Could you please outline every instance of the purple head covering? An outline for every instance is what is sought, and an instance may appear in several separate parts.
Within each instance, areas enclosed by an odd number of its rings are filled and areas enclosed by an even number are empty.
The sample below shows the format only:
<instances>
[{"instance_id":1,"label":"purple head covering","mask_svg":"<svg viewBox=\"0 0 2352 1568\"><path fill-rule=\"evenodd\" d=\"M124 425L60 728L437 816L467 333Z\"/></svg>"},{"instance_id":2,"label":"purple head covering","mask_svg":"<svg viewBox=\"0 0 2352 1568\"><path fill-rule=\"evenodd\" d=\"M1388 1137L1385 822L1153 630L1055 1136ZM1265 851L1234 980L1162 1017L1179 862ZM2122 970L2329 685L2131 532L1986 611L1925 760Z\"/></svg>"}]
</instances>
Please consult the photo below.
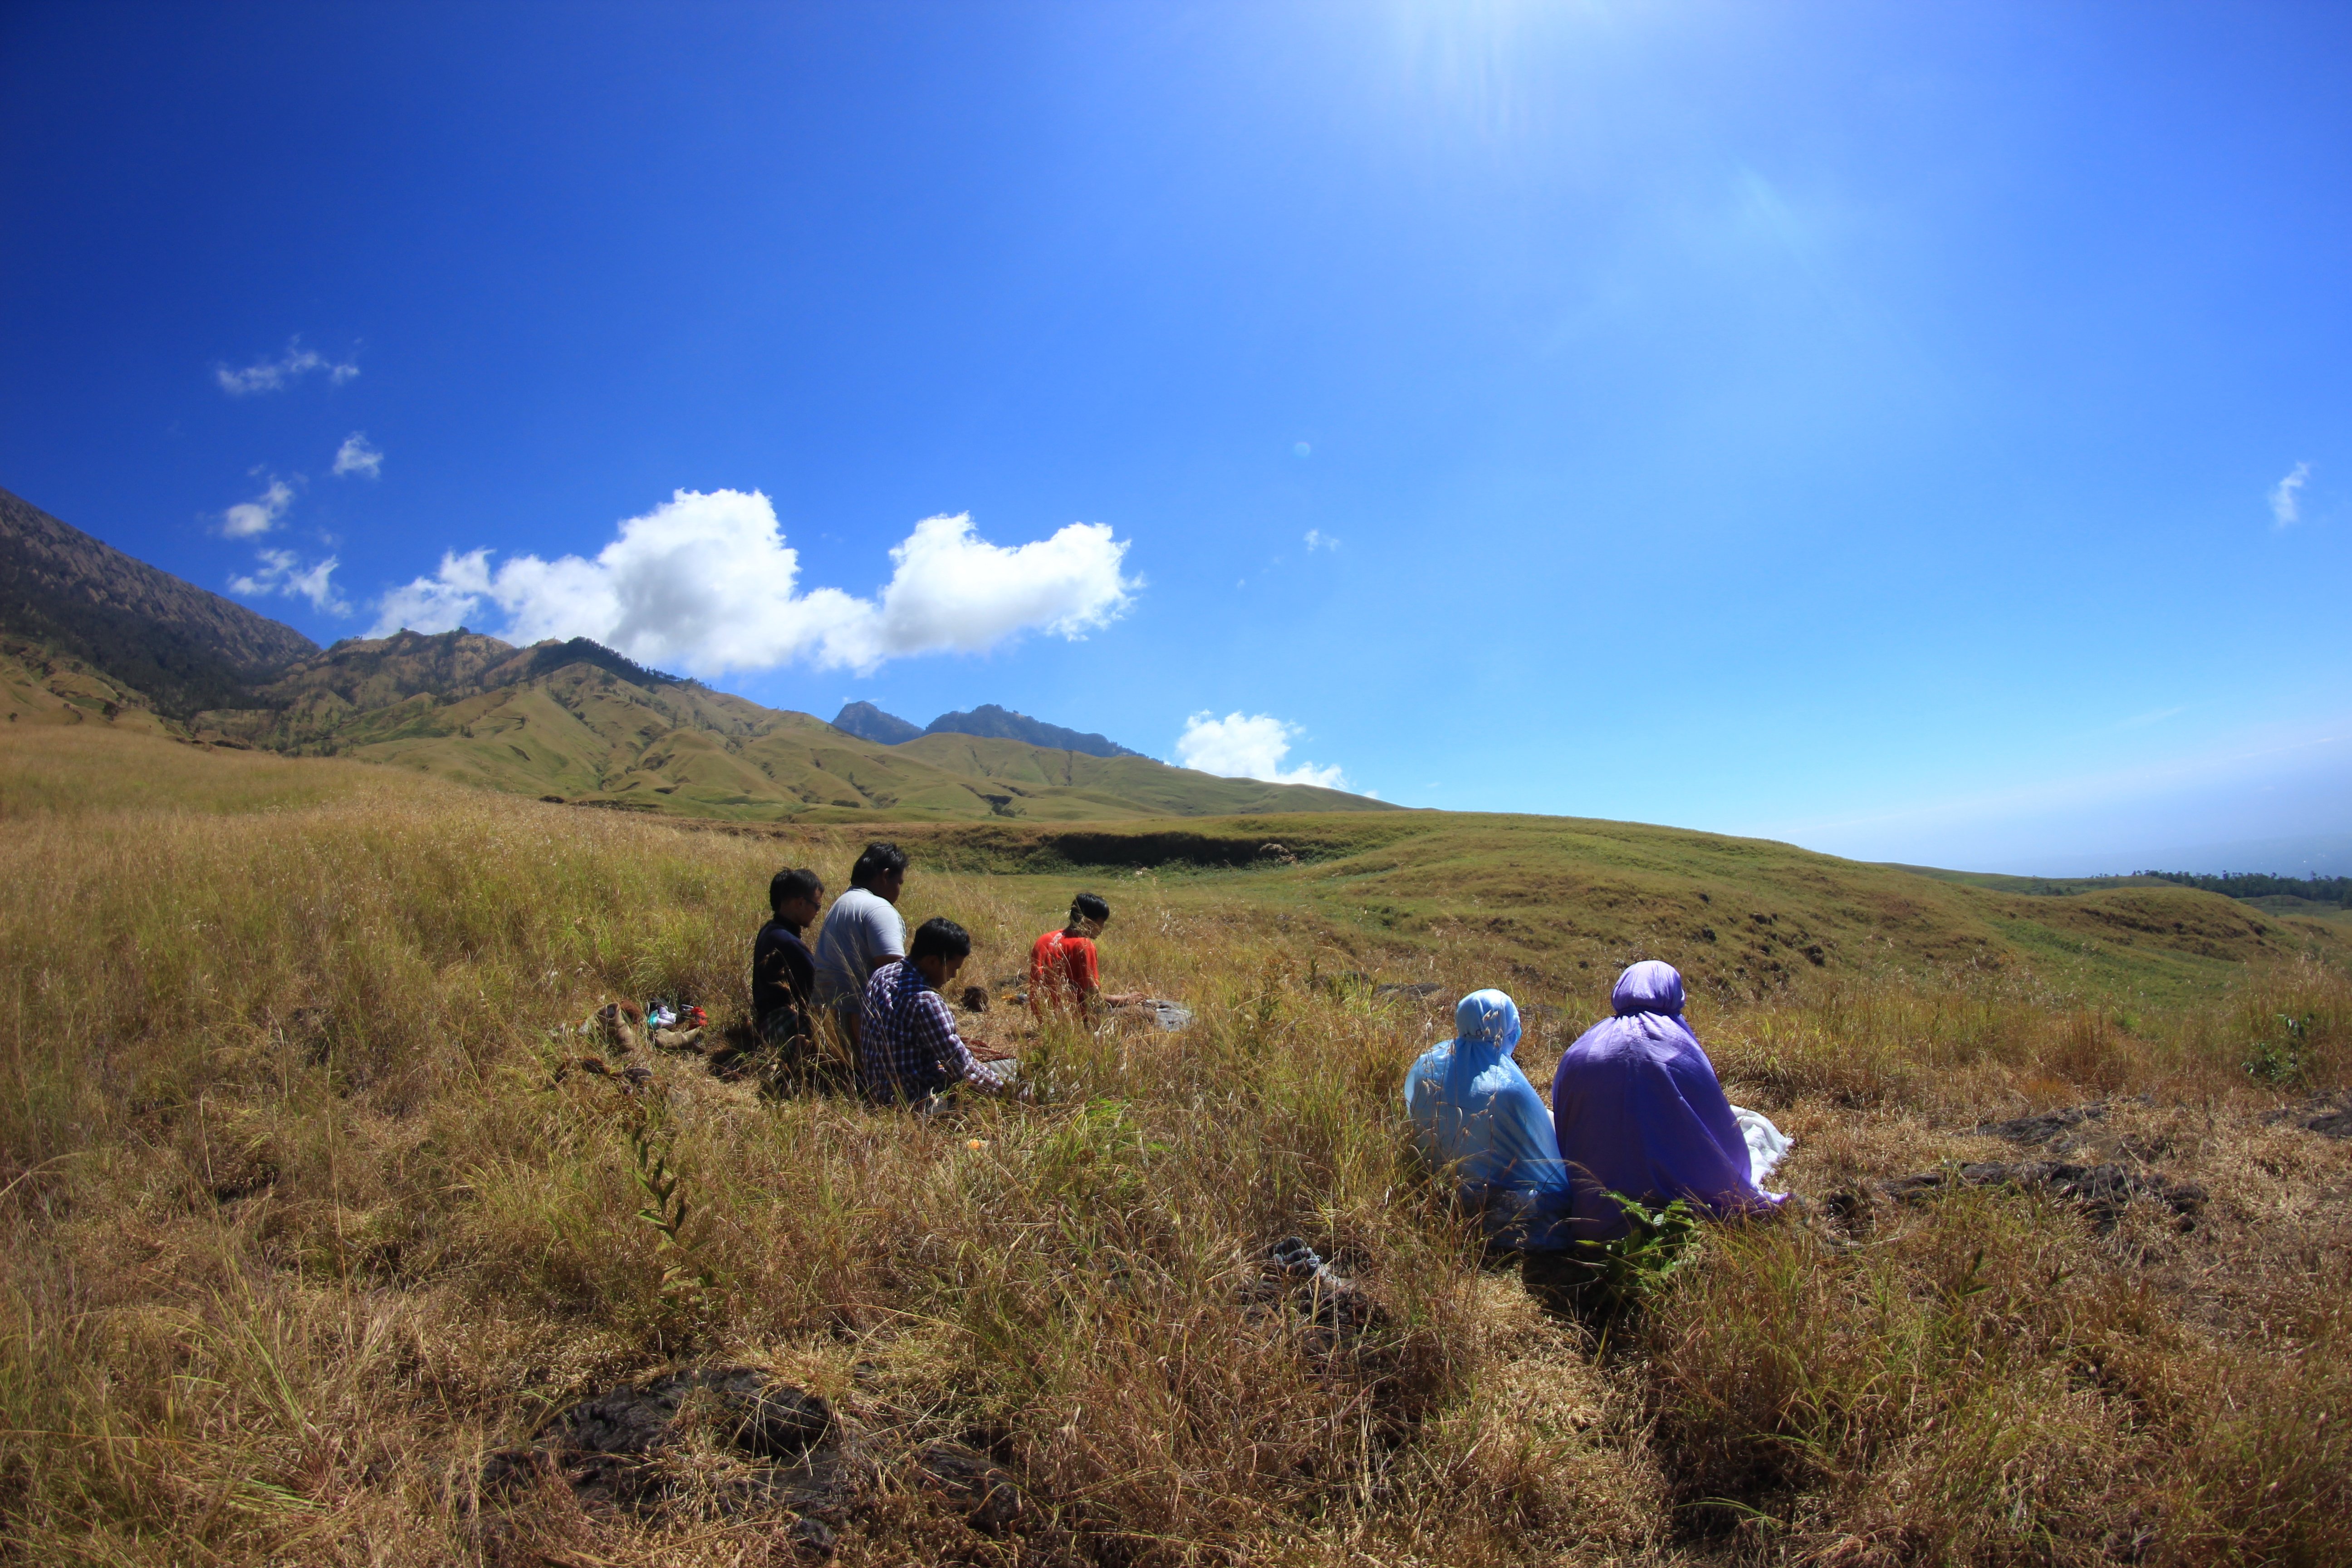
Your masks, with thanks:
<instances>
[{"instance_id":1,"label":"purple head covering","mask_svg":"<svg viewBox=\"0 0 2352 1568\"><path fill-rule=\"evenodd\" d=\"M1751 1181L1749 1152L1709 1059L1681 1016L1685 992L1679 973L1669 964L1648 960L1625 969L1612 992L1613 1016L1585 1032L1563 1056L1555 1076L1552 1099L1559 1152L1571 1168L1571 1225L1579 1238L1600 1239L1624 1233L1623 1215L1605 1194L1613 1191L1659 1205L1678 1197L1716 1214L1776 1206L1783 1197L1759 1191Z\"/></svg>"},{"instance_id":2,"label":"purple head covering","mask_svg":"<svg viewBox=\"0 0 2352 1568\"><path fill-rule=\"evenodd\" d=\"M1660 1014L1678 1019L1685 1001L1683 982L1676 969L1660 961L1643 961L1625 969L1617 980L1612 993L1612 1012L1619 1016L1644 1013Z\"/></svg>"}]
</instances>

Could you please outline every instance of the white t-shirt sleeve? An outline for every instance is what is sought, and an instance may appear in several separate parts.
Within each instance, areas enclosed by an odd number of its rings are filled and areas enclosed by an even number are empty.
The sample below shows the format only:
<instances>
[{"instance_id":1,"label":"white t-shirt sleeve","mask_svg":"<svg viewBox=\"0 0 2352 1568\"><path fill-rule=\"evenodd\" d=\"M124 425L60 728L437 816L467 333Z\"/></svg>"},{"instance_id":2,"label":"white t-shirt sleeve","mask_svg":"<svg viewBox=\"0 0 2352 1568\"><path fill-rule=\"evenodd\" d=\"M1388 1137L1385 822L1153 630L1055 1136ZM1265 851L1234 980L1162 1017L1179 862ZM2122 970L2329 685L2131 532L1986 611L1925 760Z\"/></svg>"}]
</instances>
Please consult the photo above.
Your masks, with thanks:
<instances>
[{"instance_id":1,"label":"white t-shirt sleeve","mask_svg":"<svg viewBox=\"0 0 2352 1568\"><path fill-rule=\"evenodd\" d=\"M875 901L877 906L874 929L877 959L886 955L904 956L907 951L904 919L892 904L877 897Z\"/></svg>"}]
</instances>

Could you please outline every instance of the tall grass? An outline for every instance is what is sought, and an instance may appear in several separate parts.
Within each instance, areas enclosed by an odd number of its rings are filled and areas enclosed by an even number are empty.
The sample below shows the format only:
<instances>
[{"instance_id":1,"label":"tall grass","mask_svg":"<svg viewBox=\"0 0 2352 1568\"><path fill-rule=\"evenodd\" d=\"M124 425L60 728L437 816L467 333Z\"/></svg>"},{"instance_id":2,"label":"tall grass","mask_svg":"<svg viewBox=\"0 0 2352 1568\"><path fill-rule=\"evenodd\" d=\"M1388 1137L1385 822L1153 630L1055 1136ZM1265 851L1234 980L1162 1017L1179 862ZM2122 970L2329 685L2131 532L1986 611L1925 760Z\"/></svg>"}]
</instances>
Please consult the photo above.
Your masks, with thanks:
<instances>
[{"instance_id":1,"label":"tall grass","mask_svg":"<svg viewBox=\"0 0 2352 1568\"><path fill-rule=\"evenodd\" d=\"M1232 899L1213 879L1123 881L1107 950L1114 981L1185 998L1198 1020L1180 1037L1023 1030L1029 1101L982 1102L929 1122L820 1095L772 1100L665 1057L643 1090L572 1067L588 1047L571 1026L608 998L674 994L739 1010L748 942L779 863L846 866L845 829L781 841L461 792L331 763L88 749L64 732L5 754L0 952L0 1554L39 1562L448 1562L516 1549L554 1561L751 1562L775 1548L751 1525L545 1515L502 1548L473 1524L480 1458L572 1398L667 1363L720 1358L765 1363L832 1396L884 1447L937 1435L980 1440L1106 1528L1128 1562L1668 1560L1693 1552L1849 1562L2343 1561L2352 1548L2341 1425L2344 1149L2254 1113L2341 1084L2352 986L2316 966L2255 974L2201 1009L2123 1015L2015 983L1843 984L1696 1015L1727 1079L1798 1133L1801 1193L1992 1152L1967 1130L2012 1108L2147 1093L2109 1124L2215 1193L2195 1232L2136 1209L2107 1237L2061 1207L1988 1191L1882 1215L1859 1248L1837 1250L1811 1225L1715 1231L1644 1319L1600 1333L1548 1311L1475 1247L1411 1159L1395 1108L1401 1073L1443 1021L1347 978L1365 935ZM979 976L1006 975L1071 892L1068 879L937 873L918 863L906 913L951 912L975 931ZM1381 1303L1372 1331L1339 1343L1256 1289L1265 1246L1302 1234ZM843 1539L848 1562L977 1560L1001 1549L911 1500L887 1500ZM656 1143L691 1207L672 1233L640 1219L645 1149ZM1448 986L1487 983L1475 943L1433 943L1411 962ZM2274 1037L2292 1039L2292 1071L2249 1072ZM1572 1027L1520 1053L1539 1080ZM138 785L103 776L128 754L153 771Z\"/></svg>"}]
</instances>

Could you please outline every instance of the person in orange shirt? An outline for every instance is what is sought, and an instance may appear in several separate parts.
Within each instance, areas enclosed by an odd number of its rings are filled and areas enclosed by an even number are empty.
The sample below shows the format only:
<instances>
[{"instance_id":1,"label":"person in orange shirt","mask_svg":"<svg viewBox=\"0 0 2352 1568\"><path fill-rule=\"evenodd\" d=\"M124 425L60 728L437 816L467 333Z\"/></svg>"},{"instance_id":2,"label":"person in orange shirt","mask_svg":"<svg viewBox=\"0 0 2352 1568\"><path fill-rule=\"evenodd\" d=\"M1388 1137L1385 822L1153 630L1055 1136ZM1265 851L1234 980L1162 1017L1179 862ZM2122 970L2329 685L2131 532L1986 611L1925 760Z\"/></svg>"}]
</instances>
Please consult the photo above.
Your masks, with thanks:
<instances>
[{"instance_id":1,"label":"person in orange shirt","mask_svg":"<svg viewBox=\"0 0 2352 1568\"><path fill-rule=\"evenodd\" d=\"M1074 900L1066 927L1041 934L1033 946L1028 971L1028 1005L1041 1018L1050 1007L1091 1022L1097 1020L1107 1006L1125 1005L1144 1000L1142 994L1105 994L1100 986L1096 941L1111 916L1108 902L1095 893L1082 892Z\"/></svg>"}]
</instances>

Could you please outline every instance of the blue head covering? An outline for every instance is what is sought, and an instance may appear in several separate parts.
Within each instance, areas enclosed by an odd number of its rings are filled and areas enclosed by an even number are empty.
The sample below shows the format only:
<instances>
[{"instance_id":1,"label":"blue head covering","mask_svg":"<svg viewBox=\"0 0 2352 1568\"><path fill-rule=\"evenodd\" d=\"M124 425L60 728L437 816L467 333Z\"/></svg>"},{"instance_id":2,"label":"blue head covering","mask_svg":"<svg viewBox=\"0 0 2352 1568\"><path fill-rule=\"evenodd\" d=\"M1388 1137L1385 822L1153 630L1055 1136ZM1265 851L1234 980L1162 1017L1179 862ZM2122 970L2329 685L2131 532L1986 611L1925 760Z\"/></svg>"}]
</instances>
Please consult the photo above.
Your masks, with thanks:
<instances>
[{"instance_id":1,"label":"blue head covering","mask_svg":"<svg viewBox=\"0 0 2352 1568\"><path fill-rule=\"evenodd\" d=\"M1426 1157L1454 1171L1465 1195L1488 1214L1490 1235L1508 1230L1513 1246L1565 1246L1565 1238L1554 1234L1558 1212L1566 1203L1570 1185L1543 1100L1511 1057L1522 1032L1518 1012L1509 995L1488 988L1465 996L1456 1007L1456 1037L1433 1047L1414 1063L1404 1082L1404 1099Z\"/></svg>"},{"instance_id":2,"label":"blue head covering","mask_svg":"<svg viewBox=\"0 0 2352 1568\"><path fill-rule=\"evenodd\" d=\"M1552 1098L1559 1146L1571 1171L1573 1229L1580 1238L1604 1238L1625 1231L1622 1215L1604 1194L1611 1190L1659 1204L1679 1197L1717 1214L1770 1206L1783 1200L1753 1185L1748 1146L1706 1054L1681 1016L1685 992L1679 973L1664 963L1645 960L1623 971L1612 992L1613 1016L1584 1033L1563 1056L1556 1074Z\"/></svg>"}]
</instances>

